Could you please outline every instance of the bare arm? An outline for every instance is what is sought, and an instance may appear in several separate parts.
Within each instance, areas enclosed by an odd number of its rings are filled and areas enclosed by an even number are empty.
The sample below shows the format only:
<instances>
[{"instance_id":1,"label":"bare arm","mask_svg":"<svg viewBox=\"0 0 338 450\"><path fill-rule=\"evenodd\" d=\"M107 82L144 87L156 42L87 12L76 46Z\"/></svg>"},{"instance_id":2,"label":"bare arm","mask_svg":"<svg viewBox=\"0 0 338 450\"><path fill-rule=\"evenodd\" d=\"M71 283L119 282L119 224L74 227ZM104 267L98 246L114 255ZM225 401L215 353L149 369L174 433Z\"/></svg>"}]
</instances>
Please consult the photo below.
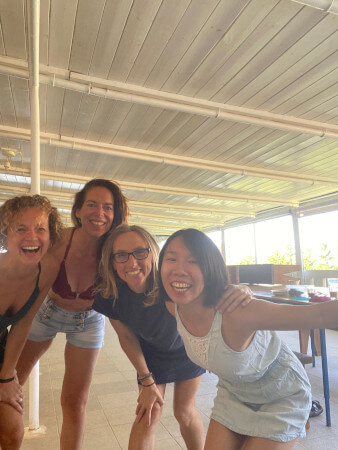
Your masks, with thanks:
<instances>
[{"instance_id":1,"label":"bare arm","mask_svg":"<svg viewBox=\"0 0 338 450\"><path fill-rule=\"evenodd\" d=\"M240 351L246 348L250 341L252 336L256 330L294 330L314 328L324 328L329 327L336 328L338 325L338 301L332 301L319 304L291 305L282 305L260 300L253 300L248 306L240 311L236 310L231 315L227 314L223 314L223 320L222 333L225 341L229 346L235 350Z\"/></svg>"},{"instance_id":2,"label":"bare arm","mask_svg":"<svg viewBox=\"0 0 338 450\"><path fill-rule=\"evenodd\" d=\"M33 305L26 315L18 322L12 326L8 334L3 363L0 372L0 379L7 379L13 377L16 365L26 342L33 319L41 305L56 275L58 267L53 259L47 258L42 265L40 280L39 285L40 289L40 293ZM21 387L15 379L12 382L0 384L0 400L10 404L20 412L22 412L21 404L18 404L18 395L21 399Z\"/></svg>"},{"instance_id":3,"label":"bare arm","mask_svg":"<svg viewBox=\"0 0 338 450\"><path fill-rule=\"evenodd\" d=\"M269 302L256 299L253 303L254 315L251 321L251 326L253 330L263 329L276 330L288 330L316 328L326 328L330 327L334 328L338 326L338 301L332 301L315 304L293 305L276 304ZM247 307L250 309L250 305Z\"/></svg>"},{"instance_id":4,"label":"bare arm","mask_svg":"<svg viewBox=\"0 0 338 450\"><path fill-rule=\"evenodd\" d=\"M130 328L118 320L109 319L111 324L115 330L118 336L120 344L122 348L135 368L140 377L150 373L141 348L137 338ZM148 426L151 424L151 414L153 406L157 401L161 405L163 405L163 398L157 388L156 383L152 384L155 380L151 377L146 380L142 383L146 386L147 384L152 386L141 388L140 394L138 400L138 405L136 411L137 416L136 421L139 422L144 415Z\"/></svg>"}]
</instances>

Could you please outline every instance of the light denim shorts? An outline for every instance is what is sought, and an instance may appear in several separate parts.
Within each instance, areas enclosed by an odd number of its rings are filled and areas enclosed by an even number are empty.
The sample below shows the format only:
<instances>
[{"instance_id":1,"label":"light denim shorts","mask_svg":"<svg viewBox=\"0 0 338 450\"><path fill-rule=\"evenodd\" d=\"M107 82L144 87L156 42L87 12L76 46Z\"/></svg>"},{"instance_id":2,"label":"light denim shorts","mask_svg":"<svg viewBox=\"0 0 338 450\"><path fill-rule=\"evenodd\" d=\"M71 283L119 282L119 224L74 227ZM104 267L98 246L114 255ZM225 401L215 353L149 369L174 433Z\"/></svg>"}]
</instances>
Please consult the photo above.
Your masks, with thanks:
<instances>
[{"instance_id":1,"label":"light denim shorts","mask_svg":"<svg viewBox=\"0 0 338 450\"><path fill-rule=\"evenodd\" d=\"M36 315L33 321L28 339L35 342L42 342L54 338L58 332L65 333L67 342L77 347L94 349L103 347L105 319L103 315L93 310L75 312L66 310L60 307L48 295Z\"/></svg>"}]
</instances>

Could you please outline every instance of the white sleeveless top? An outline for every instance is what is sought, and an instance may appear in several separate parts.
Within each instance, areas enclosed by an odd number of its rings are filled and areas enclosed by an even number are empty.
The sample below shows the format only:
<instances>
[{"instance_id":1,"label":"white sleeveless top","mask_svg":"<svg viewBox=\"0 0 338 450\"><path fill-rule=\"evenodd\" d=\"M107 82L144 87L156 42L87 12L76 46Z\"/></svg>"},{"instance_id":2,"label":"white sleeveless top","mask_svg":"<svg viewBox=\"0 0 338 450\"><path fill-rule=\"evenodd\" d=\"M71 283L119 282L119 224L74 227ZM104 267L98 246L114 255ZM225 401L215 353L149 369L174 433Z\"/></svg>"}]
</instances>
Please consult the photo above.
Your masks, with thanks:
<instances>
[{"instance_id":1,"label":"white sleeveless top","mask_svg":"<svg viewBox=\"0 0 338 450\"><path fill-rule=\"evenodd\" d=\"M248 347L242 352L233 351L224 341L221 333L222 315L216 313L210 329L205 337L195 337L187 331L180 319L176 304L175 309L178 330L184 342L188 356L192 361L219 376L218 390L213 411L212 418L232 430L238 433L251 436L263 437L278 441L285 442L305 435L305 427L311 407L311 389L309 381L304 369L297 358L289 348L285 345L274 331L257 331Z\"/></svg>"}]
</instances>

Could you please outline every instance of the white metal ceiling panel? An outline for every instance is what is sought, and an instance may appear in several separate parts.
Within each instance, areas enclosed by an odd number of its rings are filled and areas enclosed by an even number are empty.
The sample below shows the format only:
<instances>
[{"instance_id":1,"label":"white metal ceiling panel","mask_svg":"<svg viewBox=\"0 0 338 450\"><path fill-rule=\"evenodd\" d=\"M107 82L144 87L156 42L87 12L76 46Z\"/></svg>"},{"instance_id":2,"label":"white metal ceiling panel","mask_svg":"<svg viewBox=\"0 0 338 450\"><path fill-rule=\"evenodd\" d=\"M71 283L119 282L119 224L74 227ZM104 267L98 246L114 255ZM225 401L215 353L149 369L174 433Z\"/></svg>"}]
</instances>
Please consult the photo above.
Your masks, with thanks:
<instances>
[{"instance_id":1,"label":"white metal ceiling panel","mask_svg":"<svg viewBox=\"0 0 338 450\"><path fill-rule=\"evenodd\" d=\"M247 215L292 208L309 199L333 196L338 184L337 120L336 73L336 42L337 16L287 0L96 0L41 0L40 58L41 188L66 215L76 190L94 176L118 180L131 203L132 219L162 233L194 223L201 228L210 228L208 220L213 217L215 227L239 217L237 211L243 211L243 221L249 220ZM30 170L30 116L27 61L28 36L26 2L22 0L0 0L0 146L22 151L13 158L11 170L6 173L0 153L0 201L15 193L28 192ZM227 213L216 214L216 209L227 208Z\"/></svg>"}]
</instances>

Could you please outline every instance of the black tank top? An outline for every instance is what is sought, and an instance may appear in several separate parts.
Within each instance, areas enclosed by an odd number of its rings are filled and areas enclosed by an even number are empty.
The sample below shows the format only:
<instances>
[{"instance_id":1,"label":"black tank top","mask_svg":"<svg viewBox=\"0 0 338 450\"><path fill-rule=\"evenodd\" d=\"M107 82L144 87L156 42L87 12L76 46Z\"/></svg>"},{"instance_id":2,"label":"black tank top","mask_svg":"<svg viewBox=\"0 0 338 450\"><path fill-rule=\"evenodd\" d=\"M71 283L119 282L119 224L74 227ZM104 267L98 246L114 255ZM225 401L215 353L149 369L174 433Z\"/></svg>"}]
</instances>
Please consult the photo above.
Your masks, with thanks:
<instances>
[{"instance_id":1,"label":"black tank top","mask_svg":"<svg viewBox=\"0 0 338 450\"><path fill-rule=\"evenodd\" d=\"M10 325L14 324L24 317L28 312L34 303L38 296L40 292L39 285L39 279L41 271L41 266L39 261L38 266L39 272L36 281L35 287L31 295L27 301L18 312L9 317L0 315L0 333Z\"/></svg>"}]
</instances>

